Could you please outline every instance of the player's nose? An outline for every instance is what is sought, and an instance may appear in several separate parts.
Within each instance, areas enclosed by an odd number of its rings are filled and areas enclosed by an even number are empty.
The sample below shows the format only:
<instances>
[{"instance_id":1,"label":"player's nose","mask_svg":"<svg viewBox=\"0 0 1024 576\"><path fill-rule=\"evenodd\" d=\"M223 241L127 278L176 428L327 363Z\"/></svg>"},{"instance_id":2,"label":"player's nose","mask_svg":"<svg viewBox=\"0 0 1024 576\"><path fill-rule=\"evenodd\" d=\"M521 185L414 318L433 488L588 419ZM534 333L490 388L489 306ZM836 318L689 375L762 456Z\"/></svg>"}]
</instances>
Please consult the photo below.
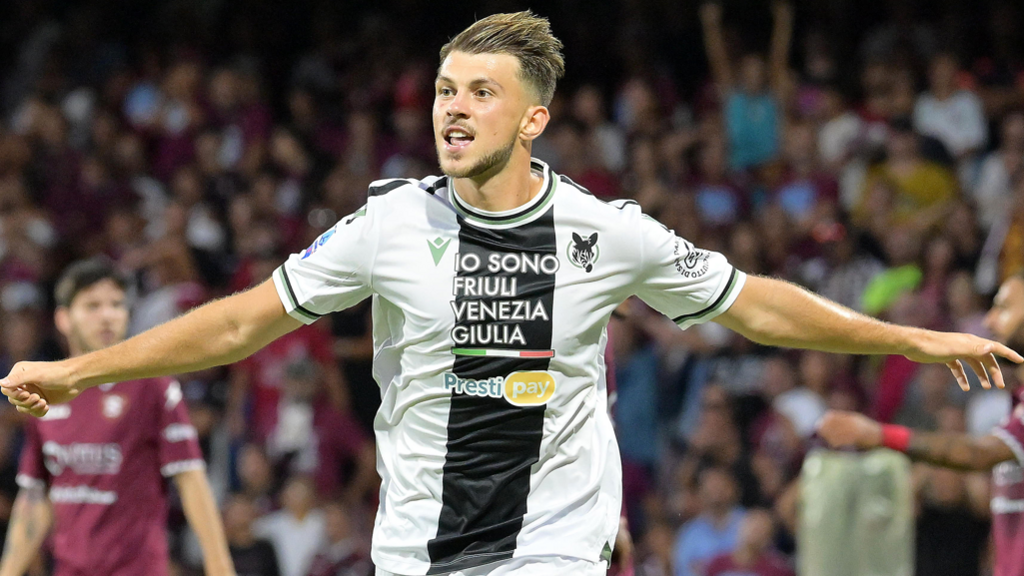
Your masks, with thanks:
<instances>
[{"instance_id":1,"label":"player's nose","mask_svg":"<svg viewBox=\"0 0 1024 576\"><path fill-rule=\"evenodd\" d=\"M454 118L463 118L468 117L468 108L464 92L458 92L449 102L446 111L446 116Z\"/></svg>"}]
</instances>

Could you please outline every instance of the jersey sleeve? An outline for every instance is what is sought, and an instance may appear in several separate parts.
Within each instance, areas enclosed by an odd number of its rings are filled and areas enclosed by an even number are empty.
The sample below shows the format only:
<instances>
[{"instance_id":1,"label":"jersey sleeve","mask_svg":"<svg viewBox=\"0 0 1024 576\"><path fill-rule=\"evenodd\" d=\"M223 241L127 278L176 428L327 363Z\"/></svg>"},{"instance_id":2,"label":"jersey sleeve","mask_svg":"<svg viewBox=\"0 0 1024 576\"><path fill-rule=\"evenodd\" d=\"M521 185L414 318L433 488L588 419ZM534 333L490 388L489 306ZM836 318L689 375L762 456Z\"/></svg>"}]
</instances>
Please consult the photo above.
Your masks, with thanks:
<instances>
[{"instance_id":1,"label":"jersey sleeve","mask_svg":"<svg viewBox=\"0 0 1024 576\"><path fill-rule=\"evenodd\" d=\"M159 414L155 420L159 427L158 442L161 475L171 477L185 471L206 469L199 443L197 431L190 421L180 384L175 380L167 379L158 387L162 392L156 408Z\"/></svg>"},{"instance_id":2,"label":"jersey sleeve","mask_svg":"<svg viewBox=\"0 0 1024 576\"><path fill-rule=\"evenodd\" d=\"M16 481L20 488L31 488L37 486L49 484L50 476L46 468L42 450L42 443L37 421L29 419L26 423L24 430L24 440L21 451Z\"/></svg>"},{"instance_id":3,"label":"jersey sleeve","mask_svg":"<svg viewBox=\"0 0 1024 576\"><path fill-rule=\"evenodd\" d=\"M375 255L377 242L373 223L374 215L371 211L372 198L363 208L342 219L319 237L304 251L291 255L285 263L274 272L273 279L279 295L289 315L306 324L310 324L324 315L350 307L369 296L371 292L371 270Z\"/></svg>"},{"instance_id":4,"label":"jersey sleeve","mask_svg":"<svg viewBox=\"0 0 1024 576\"><path fill-rule=\"evenodd\" d=\"M650 217L641 214L638 225L640 258L640 274L634 294L684 328L713 319L731 306L745 283L746 275L732 266L722 254L698 248Z\"/></svg>"},{"instance_id":5,"label":"jersey sleeve","mask_svg":"<svg viewBox=\"0 0 1024 576\"><path fill-rule=\"evenodd\" d=\"M1024 404L1018 404L1013 411L1011 415L1004 420L1001 424L992 430L992 434L1004 442L1010 448L1019 464L1024 467Z\"/></svg>"}]
</instances>

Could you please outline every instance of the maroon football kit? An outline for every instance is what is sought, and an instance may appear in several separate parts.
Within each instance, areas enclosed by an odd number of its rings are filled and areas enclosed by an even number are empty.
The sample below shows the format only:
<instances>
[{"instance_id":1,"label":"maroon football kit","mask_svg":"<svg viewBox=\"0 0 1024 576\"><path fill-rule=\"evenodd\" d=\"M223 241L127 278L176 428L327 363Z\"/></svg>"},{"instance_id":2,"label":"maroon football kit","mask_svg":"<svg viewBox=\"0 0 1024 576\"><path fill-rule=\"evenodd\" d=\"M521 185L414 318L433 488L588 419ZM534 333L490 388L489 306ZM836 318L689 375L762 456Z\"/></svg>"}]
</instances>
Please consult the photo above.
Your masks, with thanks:
<instances>
[{"instance_id":1,"label":"maroon football kit","mask_svg":"<svg viewBox=\"0 0 1024 576\"><path fill-rule=\"evenodd\" d=\"M52 406L45 417L28 421L17 481L22 488L45 485L54 510L52 545L56 566L55 576L163 576L168 573L167 528L167 479L183 471L205 468L195 429L190 423L179 383L171 379L160 378L110 384L85 390L71 403Z\"/></svg>"},{"instance_id":2,"label":"maroon football kit","mask_svg":"<svg viewBox=\"0 0 1024 576\"><path fill-rule=\"evenodd\" d=\"M993 484L991 506L993 521L992 525L995 548L995 569L994 576L1024 576L1024 467L1024 405L1021 401L1024 389L1018 389L1014 396L1014 408L1010 416L1001 423L992 433L1009 445L1017 460L1000 463L993 470Z\"/></svg>"}]
</instances>

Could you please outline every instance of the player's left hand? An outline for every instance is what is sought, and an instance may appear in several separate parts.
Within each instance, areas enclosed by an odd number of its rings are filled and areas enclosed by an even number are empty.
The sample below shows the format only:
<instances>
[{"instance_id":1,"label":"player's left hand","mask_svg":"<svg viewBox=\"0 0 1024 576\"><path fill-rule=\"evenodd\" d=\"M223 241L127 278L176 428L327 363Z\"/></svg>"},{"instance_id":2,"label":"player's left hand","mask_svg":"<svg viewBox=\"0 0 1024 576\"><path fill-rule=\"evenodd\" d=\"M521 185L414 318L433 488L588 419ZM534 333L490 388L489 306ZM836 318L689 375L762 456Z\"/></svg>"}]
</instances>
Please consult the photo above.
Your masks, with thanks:
<instances>
[{"instance_id":1,"label":"player's left hand","mask_svg":"<svg viewBox=\"0 0 1024 576\"><path fill-rule=\"evenodd\" d=\"M920 337L914 339L915 349L905 354L908 359L921 363L944 363L952 372L962 390L967 391L970 386L964 366L965 362L977 375L983 388L988 389L994 384L998 388L1004 388L1005 384L996 356L1005 358L1016 363L1024 362L1024 358L1015 351L1000 343L968 334L921 331Z\"/></svg>"},{"instance_id":2,"label":"player's left hand","mask_svg":"<svg viewBox=\"0 0 1024 576\"><path fill-rule=\"evenodd\" d=\"M62 362L18 362L12 368L8 376L0 381L0 390L20 412L38 417L45 415L49 409L49 405L68 402L82 392L74 384L71 370Z\"/></svg>"}]
</instances>

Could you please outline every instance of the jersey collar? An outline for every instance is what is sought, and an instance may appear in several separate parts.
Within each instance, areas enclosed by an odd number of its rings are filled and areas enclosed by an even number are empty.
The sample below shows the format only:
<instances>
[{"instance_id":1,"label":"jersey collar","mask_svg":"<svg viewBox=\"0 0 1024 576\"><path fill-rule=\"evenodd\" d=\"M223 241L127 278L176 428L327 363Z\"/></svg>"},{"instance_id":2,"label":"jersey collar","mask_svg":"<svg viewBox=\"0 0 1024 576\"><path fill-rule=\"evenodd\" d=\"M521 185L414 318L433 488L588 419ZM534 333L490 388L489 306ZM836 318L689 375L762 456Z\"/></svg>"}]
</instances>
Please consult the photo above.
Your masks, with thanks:
<instances>
[{"instance_id":1,"label":"jersey collar","mask_svg":"<svg viewBox=\"0 0 1024 576\"><path fill-rule=\"evenodd\" d=\"M471 223L489 228L509 228L533 221L545 212L554 196L557 180L547 164L537 159L531 159L531 170L542 174L544 180L542 184L541 192L524 205L518 207L511 210L496 212L482 210L471 206L460 197L454 186L454 180L448 177L448 187L451 193L452 204L458 214Z\"/></svg>"}]
</instances>

